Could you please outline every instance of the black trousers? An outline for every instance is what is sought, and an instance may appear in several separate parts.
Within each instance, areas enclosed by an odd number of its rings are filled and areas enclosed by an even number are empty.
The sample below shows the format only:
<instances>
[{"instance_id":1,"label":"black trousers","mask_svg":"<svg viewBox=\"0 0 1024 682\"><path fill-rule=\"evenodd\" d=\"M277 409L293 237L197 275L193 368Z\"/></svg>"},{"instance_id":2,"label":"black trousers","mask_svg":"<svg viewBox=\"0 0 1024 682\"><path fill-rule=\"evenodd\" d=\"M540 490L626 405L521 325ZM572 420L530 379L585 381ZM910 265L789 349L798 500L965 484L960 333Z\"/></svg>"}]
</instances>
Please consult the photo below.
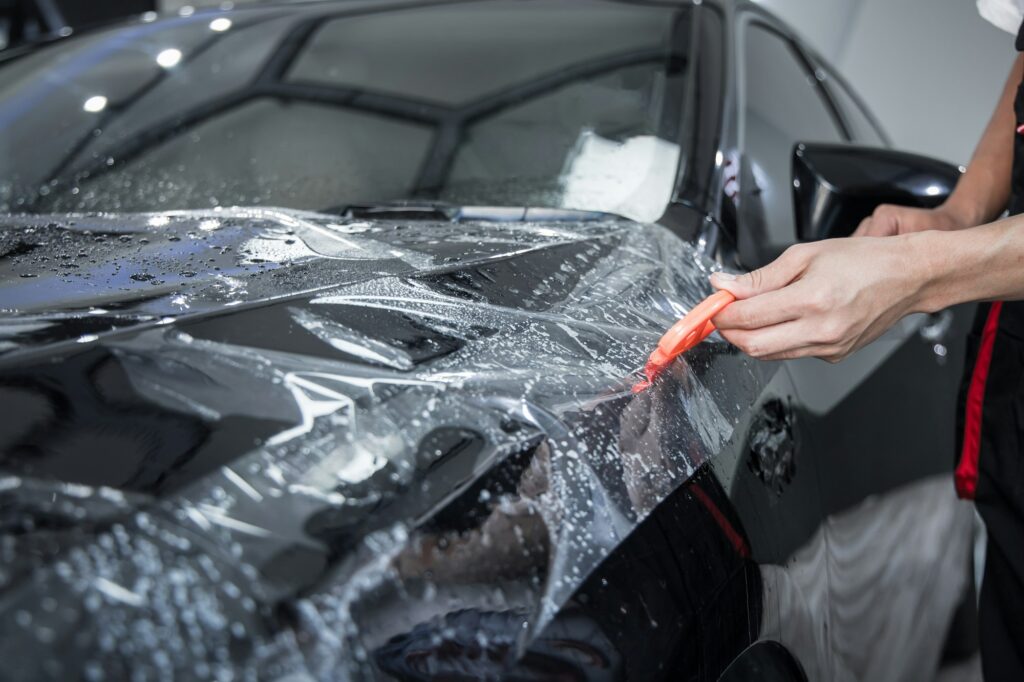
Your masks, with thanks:
<instances>
[{"instance_id":1,"label":"black trousers","mask_svg":"<svg viewBox=\"0 0 1024 682\"><path fill-rule=\"evenodd\" d=\"M981 659L985 681L1024 680L1024 302L1003 302L981 306L968 345L967 375L960 395L959 426L961 458L957 470L957 488L961 496L973 498L987 529L988 543L979 606Z\"/></svg>"}]
</instances>

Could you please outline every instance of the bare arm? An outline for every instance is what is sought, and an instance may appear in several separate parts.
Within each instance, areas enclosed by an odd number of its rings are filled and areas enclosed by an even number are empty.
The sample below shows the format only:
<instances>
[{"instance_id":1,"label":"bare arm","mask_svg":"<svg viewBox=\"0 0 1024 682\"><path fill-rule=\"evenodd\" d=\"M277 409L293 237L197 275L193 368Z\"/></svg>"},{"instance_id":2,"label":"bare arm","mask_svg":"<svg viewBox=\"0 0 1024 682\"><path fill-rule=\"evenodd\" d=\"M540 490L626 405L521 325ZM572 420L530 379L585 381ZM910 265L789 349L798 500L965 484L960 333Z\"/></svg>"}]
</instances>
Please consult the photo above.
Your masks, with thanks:
<instances>
[{"instance_id":1,"label":"bare arm","mask_svg":"<svg viewBox=\"0 0 1024 682\"><path fill-rule=\"evenodd\" d=\"M906 247L912 257L916 254L921 260L919 279L920 288L913 305L913 310L933 312L958 303L973 301L1008 300L1024 299L1024 214L953 234L935 232L916 235Z\"/></svg>"},{"instance_id":2,"label":"bare arm","mask_svg":"<svg viewBox=\"0 0 1024 682\"><path fill-rule=\"evenodd\" d=\"M989 224L953 232L927 231L885 238L840 239L798 245L787 250L778 260L759 270L737 277L714 275L711 283L717 288L730 290L738 299L713 320L725 338L752 356L768 360L813 356L836 362L870 342L903 316L915 312L931 312L966 301L1024 298L1024 216L1017 216Z\"/></svg>"},{"instance_id":3,"label":"bare arm","mask_svg":"<svg viewBox=\"0 0 1024 682\"><path fill-rule=\"evenodd\" d=\"M994 220L1003 212L1009 199L1013 144L1015 133L1014 101L1017 89L1024 76L1024 54L1020 54L1014 61L1001 95L967 168L948 200L936 209L921 209L888 205L879 206L873 215L865 219L857 229L856 236L886 236L935 229L949 230L970 227Z\"/></svg>"}]
</instances>

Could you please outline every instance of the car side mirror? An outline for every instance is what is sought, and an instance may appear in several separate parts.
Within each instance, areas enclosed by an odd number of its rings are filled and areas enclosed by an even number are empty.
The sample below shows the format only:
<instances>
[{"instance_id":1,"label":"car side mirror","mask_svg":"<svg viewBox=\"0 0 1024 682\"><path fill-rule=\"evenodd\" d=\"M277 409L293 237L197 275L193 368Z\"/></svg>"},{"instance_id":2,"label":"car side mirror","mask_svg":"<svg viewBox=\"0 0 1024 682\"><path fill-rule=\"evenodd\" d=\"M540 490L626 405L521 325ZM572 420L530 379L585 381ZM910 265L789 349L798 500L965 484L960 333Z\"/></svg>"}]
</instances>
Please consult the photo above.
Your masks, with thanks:
<instances>
[{"instance_id":1,"label":"car side mirror","mask_svg":"<svg viewBox=\"0 0 1024 682\"><path fill-rule=\"evenodd\" d=\"M918 155L881 148L872 148L838 144L801 143L795 146L792 166L794 201L797 235L801 241L810 241L851 235L863 218L868 217L879 204L886 203L918 207L935 207L942 203L952 191L961 173L961 169L952 164Z\"/></svg>"}]
</instances>

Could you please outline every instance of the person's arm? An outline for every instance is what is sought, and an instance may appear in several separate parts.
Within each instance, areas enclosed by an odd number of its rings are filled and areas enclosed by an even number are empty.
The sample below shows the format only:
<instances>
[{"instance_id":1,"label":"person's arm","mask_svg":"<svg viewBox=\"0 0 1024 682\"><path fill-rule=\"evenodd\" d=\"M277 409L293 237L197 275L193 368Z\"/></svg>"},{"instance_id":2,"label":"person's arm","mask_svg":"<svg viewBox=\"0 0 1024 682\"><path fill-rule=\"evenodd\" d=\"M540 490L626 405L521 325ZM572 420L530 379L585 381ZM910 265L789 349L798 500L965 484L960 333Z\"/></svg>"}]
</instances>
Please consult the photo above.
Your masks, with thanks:
<instances>
[{"instance_id":1,"label":"person's arm","mask_svg":"<svg viewBox=\"0 0 1024 682\"><path fill-rule=\"evenodd\" d=\"M972 301L1014 300L1024 299L1024 214L956 233L920 233L906 247L922 259L921 270L921 286L913 304L914 311L935 312L955 304Z\"/></svg>"},{"instance_id":2,"label":"person's arm","mask_svg":"<svg viewBox=\"0 0 1024 682\"><path fill-rule=\"evenodd\" d=\"M1017 216L986 225L952 232L927 231L885 238L840 239L797 245L764 268L736 277L717 273L711 277L713 286L731 291L738 299L712 320L724 337L749 355L763 359L783 359L813 356L837 362L868 343L905 315L916 312L934 312L954 304L970 301L1024 298L1024 216Z\"/></svg>"},{"instance_id":3,"label":"person's arm","mask_svg":"<svg viewBox=\"0 0 1024 682\"><path fill-rule=\"evenodd\" d=\"M1017 88L1024 76L1024 53L1015 59L1000 98L967 168L950 197L940 206L934 209L922 209L884 204L878 207L872 215L864 219L855 232L855 236L887 236L931 229L948 230L962 229L995 220L1004 210L1009 199L1013 144L1015 129L1014 101Z\"/></svg>"}]
</instances>

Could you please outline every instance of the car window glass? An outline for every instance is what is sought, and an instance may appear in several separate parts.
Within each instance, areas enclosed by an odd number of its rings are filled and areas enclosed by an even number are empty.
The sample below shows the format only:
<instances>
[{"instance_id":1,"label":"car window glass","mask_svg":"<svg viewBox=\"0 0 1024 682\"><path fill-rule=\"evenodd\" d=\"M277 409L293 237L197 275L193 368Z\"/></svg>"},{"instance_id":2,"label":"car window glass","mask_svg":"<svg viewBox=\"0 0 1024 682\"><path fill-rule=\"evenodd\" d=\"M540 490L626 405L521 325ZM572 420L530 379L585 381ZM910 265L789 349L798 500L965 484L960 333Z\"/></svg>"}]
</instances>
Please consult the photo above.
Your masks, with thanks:
<instances>
[{"instance_id":1,"label":"car window glass","mask_svg":"<svg viewBox=\"0 0 1024 682\"><path fill-rule=\"evenodd\" d=\"M831 114L813 77L804 67L788 41L773 31L757 24L751 24L745 34L745 106L744 149L757 190L753 192L762 201L768 241L773 245L792 243L795 239L791 170L793 148L799 142L838 142L844 139Z\"/></svg>"},{"instance_id":2,"label":"car window glass","mask_svg":"<svg viewBox=\"0 0 1024 682\"><path fill-rule=\"evenodd\" d=\"M237 26L233 25L226 31L210 33L214 36L202 50L186 55L188 63L164 74L136 93L124 104L127 108L123 115L107 117L99 135L91 137L67 171L74 172L87 168L98 159L120 158L120 150L157 131L168 121L195 117L195 112L210 105L212 91L223 97L242 96L262 67L275 53L275 43L288 26L287 17L273 17ZM186 76L191 87L184 87L183 80Z\"/></svg>"},{"instance_id":3,"label":"car window glass","mask_svg":"<svg viewBox=\"0 0 1024 682\"><path fill-rule=\"evenodd\" d=\"M166 72L155 60L162 50L144 49L141 45L111 40L109 31L99 31L50 46L3 64L0 70L0 177L0 207L4 204L5 194L23 178L40 179L60 166L68 152L94 140L98 123L106 113L128 104L137 92L144 89ZM198 41L180 26L168 28L159 45L171 45L184 53Z\"/></svg>"},{"instance_id":4,"label":"car window glass","mask_svg":"<svg viewBox=\"0 0 1024 682\"><path fill-rule=\"evenodd\" d=\"M545 205L555 203L572 208L608 211L648 221L656 220L670 198L679 159L679 147L658 137L658 120L665 94L666 79L663 67L658 62L628 67L566 86L553 93L510 108L469 127L459 148L442 198L455 204L472 205L495 200L494 186L505 186L510 201L515 196L531 197L529 204ZM551 177L560 177L559 185L552 186Z\"/></svg>"},{"instance_id":5,"label":"car window glass","mask_svg":"<svg viewBox=\"0 0 1024 682\"><path fill-rule=\"evenodd\" d=\"M687 155L679 125L690 102L692 10L684 7L611 4L594 0L494 0L489 3L346 7L316 3L286 9L249 8L214 17L197 13L96 32L99 43L77 35L47 47L40 57L0 66L0 121L10 133L0 143L0 212L164 210L253 204L322 210L357 204L409 200L446 200L456 203L603 210L646 221L662 216Z\"/></svg>"},{"instance_id":6,"label":"car window glass","mask_svg":"<svg viewBox=\"0 0 1024 682\"><path fill-rule=\"evenodd\" d=\"M583 13L572 3L547 3L526 11L520 2L504 1L473 5L431 6L398 12L339 18L320 25L289 71L286 80L371 91L452 106L464 105L517 85L528 83L583 63L599 63L613 55L632 54L656 48L675 12L672 8L635 8L610 4L589 5ZM394 45L394 37L401 36L401 45Z\"/></svg>"},{"instance_id":7,"label":"car window glass","mask_svg":"<svg viewBox=\"0 0 1024 682\"><path fill-rule=\"evenodd\" d=\"M358 112L321 105L257 99L210 119L128 163L81 183L78 194L57 194L53 203L54 210L98 210L111 206L123 211L212 208L228 201L242 205L265 205L320 210L334 205L340 196L363 196L370 200L407 194L431 141L430 128ZM360 135L345 134L359 129Z\"/></svg>"},{"instance_id":8,"label":"car window glass","mask_svg":"<svg viewBox=\"0 0 1024 682\"><path fill-rule=\"evenodd\" d=\"M860 104L840 81L830 76L827 82L831 93L837 102L846 123L856 142L870 146L885 146L885 141L881 134Z\"/></svg>"}]
</instances>

